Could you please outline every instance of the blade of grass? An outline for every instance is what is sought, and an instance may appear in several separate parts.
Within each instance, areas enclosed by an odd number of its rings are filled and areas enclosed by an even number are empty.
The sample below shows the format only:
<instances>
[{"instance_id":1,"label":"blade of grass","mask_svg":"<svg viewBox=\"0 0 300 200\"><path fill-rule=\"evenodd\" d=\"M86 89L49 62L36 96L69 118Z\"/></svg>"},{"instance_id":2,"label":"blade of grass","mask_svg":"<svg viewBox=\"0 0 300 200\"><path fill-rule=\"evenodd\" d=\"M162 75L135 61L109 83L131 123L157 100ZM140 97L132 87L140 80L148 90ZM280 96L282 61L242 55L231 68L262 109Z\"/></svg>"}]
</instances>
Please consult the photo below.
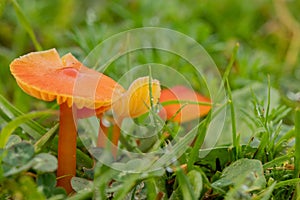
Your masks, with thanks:
<instances>
[{"instance_id":1,"label":"blade of grass","mask_svg":"<svg viewBox=\"0 0 300 200\"><path fill-rule=\"evenodd\" d=\"M223 83L226 84L228 93L229 99L228 101L230 105L231 117L232 123L231 121L232 129L232 134L233 146L235 150L235 155L236 159L238 159L240 150L239 141L237 136L236 125L235 113L234 106L232 99L232 95L231 90L228 79L230 73L237 56L238 51L239 47L239 43L236 43L235 48L234 46L233 52L231 56L230 60L227 66L223 76Z\"/></svg>"},{"instance_id":2,"label":"blade of grass","mask_svg":"<svg viewBox=\"0 0 300 200\"><path fill-rule=\"evenodd\" d=\"M197 135L198 131L197 131L198 129L204 121L203 120L200 124L195 127L190 131L182 138L180 142L178 142L174 145L169 144L167 148L169 149L168 152L165 153L156 161L154 163L151 167L152 169L156 169L169 164L169 160L170 161L177 157L177 155L182 155L183 151L184 153L193 139Z\"/></svg>"},{"instance_id":3,"label":"blade of grass","mask_svg":"<svg viewBox=\"0 0 300 200\"><path fill-rule=\"evenodd\" d=\"M284 155L276 158L271 161L264 164L263 166L264 170L269 169L267 168L271 168L275 166L278 166L283 165L281 164L289 160L293 157L293 155L291 152L290 154Z\"/></svg>"},{"instance_id":4,"label":"blade of grass","mask_svg":"<svg viewBox=\"0 0 300 200\"><path fill-rule=\"evenodd\" d=\"M11 0L12 3L18 19L21 24L25 30L26 30L30 37L36 49L36 50L41 51L42 49L42 48L36 37L32 28L28 20L16 0Z\"/></svg>"},{"instance_id":5,"label":"blade of grass","mask_svg":"<svg viewBox=\"0 0 300 200\"><path fill-rule=\"evenodd\" d=\"M225 83L225 80L228 79L230 72L236 59L239 47L239 43L236 43L235 48L234 46L233 52L231 56L230 60L225 70L223 77L223 83Z\"/></svg>"},{"instance_id":6,"label":"blade of grass","mask_svg":"<svg viewBox=\"0 0 300 200\"><path fill-rule=\"evenodd\" d=\"M189 159L187 164L188 168L188 172L189 171L193 168L194 163L195 163L199 156L199 150L201 147L204 141L206 135L206 131L211 120L211 112L210 112L204 121L203 126L200 126L199 129L199 134L197 136L196 140L189 156Z\"/></svg>"},{"instance_id":7,"label":"blade of grass","mask_svg":"<svg viewBox=\"0 0 300 200\"><path fill-rule=\"evenodd\" d=\"M278 188L291 185L299 184L300 182L300 178L293 178L295 179L290 179L283 181L281 181L277 183L276 182L275 189Z\"/></svg>"},{"instance_id":8,"label":"blade of grass","mask_svg":"<svg viewBox=\"0 0 300 200\"><path fill-rule=\"evenodd\" d=\"M171 150L170 152L166 153L159 158L151 167L153 169L155 169L166 165L164 164L168 164L168 161L173 159L177 155L182 155L180 153L186 150L190 143L197 134L199 132L197 131L200 126L206 121L204 120L203 120L196 126L191 130L177 143L173 146L170 146ZM211 119L212 119L222 111L222 109L225 109L227 105L227 103L226 103L217 108L217 110L216 111L212 113Z\"/></svg>"},{"instance_id":9,"label":"blade of grass","mask_svg":"<svg viewBox=\"0 0 300 200\"><path fill-rule=\"evenodd\" d=\"M170 101L161 102L160 104L163 106L175 104L187 104L198 105L202 105L213 106L213 103L205 102L196 101L182 100L168 100Z\"/></svg>"},{"instance_id":10,"label":"blade of grass","mask_svg":"<svg viewBox=\"0 0 300 200\"><path fill-rule=\"evenodd\" d=\"M267 128L268 119L269 115L270 106L271 94L271 88L270 77L268 74L268 95L266 112L265 117L265 127Z\"/></svg>"},{"instance_id":11,"label":"blade of grass","mask_svg":"<svg viewBox=\"0 0 300 200\"><path fill-rule=\"evenodd\" d=\"M295 163L295 171L294 178L299 178L300 172L300 108L298 107L295 112L295 157L294 155ZM300 184L298 183L296 187L296 192L300 197Z\"/></svg>"},{"instance_id":12,"label":"blade of grass","mask_svg":"<svg viewBox=\"0 0 300 200\"><path fill-rule=\"evenodd\" d=\"M148 82L149 86L149 90L150 102L150 106L152 110L154 107L153 99L152 88L152 74L151 67L149 64L148 68L149 74L149 84Z\"/></svg>"},{"instance_id":13,"label":"blade of grass","mask_svg":"<svg viewBox=\"0 0 300 200\"><path fill-rule=\"evenodd\" d=\"M295 129L293 128L291 129L287 132L281 137L280 137L275 145L275 149L277 149L280 145L281 147L282 143L286 142L292 139L295 135Z\"/></svg>"},{"instance_id":14,"label":"blade of grass","mask_svg":"<svg viewBox=\"0 0 300 200\"><path fill-rule=\"evenodd\" d=\"M253 200L269 200L271 197L273 191L276 185L276 182L273 183L273 184L265 189L256 196L251 199Z\"/></svg>"},{"instance_id":15,"label":"blade of grass","mask_svg":"<svg viewBox=\"0 0 300 200\"><path fill-rule=\"evenodd\" d=\"M240 150L240 146L239 137L237 135L236 124L236 120L234 104L233 102L231 90L228 79L227 78L225 79L226 83L228 92L229 102L231 114L231 118L232 136L233 146L235 150L235 159L237 160L239 158Z\"/></svg>"},{"instance_id":16,"label":"blade of grass","mask_svg":"<svg viewBox=\"0 0 300 200\"><path fill-rule=\"evenodd\" d=\"M44 111L39 111L26 114L25 114L14 119L5 126L2 130L0 134L0 148L4 148L9 138L9 137L18 126L28 120L39 117L45 115L57 114L56 113L56 111L51 110L48 110Z\"/></svg>"},{"instance_id":17,"label":"blade of grass","mask_svg":"<svg viewBox=\"0 0 300 200\"><path fill-rule=\"evenodd\" d=\"M122 200L125 199L126 195L130 192L138 181L140 177L138 174L132 174L125 180L127 181L123 183L121 188L117 191L116 191L114 195L114 199L118 200Z\"/></svg>"},{"instance_id":18,"label":"blade of grass","mask_svg":"<svg viewBox=\"0 0 300 200\"><path fill-rule=\"evenodd\" d=\"M49 131L40 138L34 145L35 152L37 152L41 151L42 147L52 138L54 137L57 130L59 126L59 124L56 124L56 125L52 127Z\"/></svg>"},{"instance_id":19,"label":"blade of grass","mask_svg":"<svg viewBox=\"0 0 300 200\"><path fill-rule=\"evenodd\" d=\"M8 123L14 119L15 118L24 115L24 113L23 113L15 107L9 102L1 95L0 96L0 116ZM40 139L41 135L46 132L47 132L46 128L45 128L36 122L30 119L21 124L20 123L20 127L34 139L36 140Z\"/></svg>"},{"instance_id":20,"label":"blade of grass","mask_svg":"<svg viewBox=\"0 0 300 200\"><path fill-rule=\"evenodd\" d=\"M177 177L179 182L179 186L182 192L183 198L184 199L196 200L196 199L192 186L187 177L184 173L182 169L179 167L177 167L176 174Z\"/></svg>"}]
</instances>

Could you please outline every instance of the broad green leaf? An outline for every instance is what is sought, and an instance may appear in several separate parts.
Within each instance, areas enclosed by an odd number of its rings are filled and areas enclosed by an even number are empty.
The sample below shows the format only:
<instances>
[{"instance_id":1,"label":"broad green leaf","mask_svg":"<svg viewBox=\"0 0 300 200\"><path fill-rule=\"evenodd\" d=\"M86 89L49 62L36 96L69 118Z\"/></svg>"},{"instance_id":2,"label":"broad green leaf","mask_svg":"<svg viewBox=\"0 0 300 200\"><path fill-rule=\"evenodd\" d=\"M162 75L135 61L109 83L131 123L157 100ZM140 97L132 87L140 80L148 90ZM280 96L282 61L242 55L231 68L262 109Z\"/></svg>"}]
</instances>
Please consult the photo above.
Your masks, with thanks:
<instances>
[{"instance_id":1,"label":"broad green leaf","mask_svg":"<svg viewBox=\"0 0 300 200\"><path fill-rule=\"evenodd\" d=\"M37 177L37 182L38 186L48 187L50 188L54 188L56 185L56 176L52 173L45 173L43 174L39 174Z\"/></svg>"},{"instance_id":2,"label":"broad green leaf","mask_svg":"<svg viewBox=\"0 0 300 200\"><path fill-rule=\"evenodd\" d=\"M201 173L195 170L191 170L187 175L188 178L190 183L191 183L192 188L195 195L195 197L197 200L200 196L201 192L203 188L202 176Z\"/></svg>"},{"instance_id":3,"label":"broad green leaf","mask_svg":"<svg viewBox=\"0 0 300 200\"><path fill-rule=\"evenodd\" d=\"M3 165L4 169L4 176L7 176L5 177L20 173L21 172L29 170L32 166L33 162L31 161L29 161L29 162L19 167L14 166L10 166L9 164L9 166L4 163Z\"/></svg>"},{"instance_id":4,"label":"broad green leaf","mask_svg":"<svg viewBox=\"0 0 300 200\"><path fill-rule=\"evenodd\" d=\"M251 190L264 188L266 184L266 180L263 173L263 168L262 164L259 160L249 159L241 159L236 161L224 169L220 178L220 179L212 183L212 186L216 187L221 188L227 187L233 185L238 188L237 184L243 184L244 184ZM243 179L242 183L241 182Z\"/></svg>"},{"instance_id":5,"label":"broad green leaf","mask_svg":"<svg viewBox=\"0 0 300 200\"><path fill-rule=\"evenodd\" d=\"M67 198L67 196L66 192L63 188L57 187L56 186L57 180L56 182L56 177L54 173L45 173L43 174L38 174L36 182L38 186L43 192L49 200L51 199L56 200L63 200Z\"/></svg>"},{"instance_id":6,"label":"broad green leaf","mask_svg":"<svg viewBox=\"0 0 300 200\"><path fill-rule=\"evenodd\" d=\"M197 161L197 163L204 166L208 166L210 168L215 171L219 171L228 163L232 162L234 159L234 148L228 147L216 147L212 149L199 150L199 157ZM246 145L242 145L241 148L243 152L248 152L246 153L253 154L256 150L256 148L253 148Z\"/></svg>"},{"instance_id":7,"label":"broad green leaf","mask_svg":"<svg viewBox=\"0 0 300 200\"><path fill-rule=\"evenodd\" d=\"M11 166L20 167L24 165L30 161L33 158L34 154L34 150L33 146L29 143L25 142L20 142L22 143L19 143L10 147L7 151L7 153L3 160L5 163Z\"/></svg>"},{"instance_id":8,"label":"broad green leaf","mask_svg":"<svg viewBox=\"0 0 300 200\"><path fill-rule=\"evenodd\" d=\"M11 135L9 138L9 139L5 147L6 149L12 146L21 142L23 140L17 135Z\"/></svg>"},{"instance_id":9,"label":"broad green leaf","mask_svg":"<svg viewBox=\"0 0 300 200\"><path fill-rule=\"evenodd\" d=\"M34 162L33 169L37 170L41 172L51 172L56 170L57 168L57 161L56 157L52 156L51 154L45 153L41 153L37 155L33 158Z\"/></svg>"},{"instance_id":10,"label":"broad green leaf","mask_svg":"<svg viewBox=\"0 0 300 200\"><path fill-rule=\"evenodd\" d=\"M32 164L32 159L34 155L34 151L33 147L30 143L24 142L23 142L15 144L6 150L2 151L2 156L4 156L2 160L3 174L4 176L8 176L19 173L20 172L25 171L31 168Z\"/></svg>"},{"instance_id":11,"label":"broad green leaf","mask_svg":"<svg viewBox=\"0 0 300 200\"><path fill-rule=\"evenodd\" d=\"M229 191L226 195L225 200L238 200L243 199L248 200L246 199L252 200L252 191L256 190L260 190L265 187L266 183L263 173L262 166L259 160L242 159L237 161L224 170L220 180L223 178L224 180L224 174L226 174L226 169L230 168L229 173L227 170L227 176L225 180L229 181L230 184L230 178L232 186ZM255 199L268 199L272 192L274 188L275 184L273 184L271 190L265 194L261 194L260 197ZM237 177L234 177L234 173L235 175Z\"/></svg>"},{"instance_id":12,"label":"broad green leaf","mask_svg":"<svg viewBox=\"0 0 300 200\"><path fill-rule=\"evenodd\" d=\"M77 177L73 177L71 180L71 184L73 189L77 192L78 192L86 190L92 190L93 186L93 182L86 179Z\"/></svg>"}]
</instances>

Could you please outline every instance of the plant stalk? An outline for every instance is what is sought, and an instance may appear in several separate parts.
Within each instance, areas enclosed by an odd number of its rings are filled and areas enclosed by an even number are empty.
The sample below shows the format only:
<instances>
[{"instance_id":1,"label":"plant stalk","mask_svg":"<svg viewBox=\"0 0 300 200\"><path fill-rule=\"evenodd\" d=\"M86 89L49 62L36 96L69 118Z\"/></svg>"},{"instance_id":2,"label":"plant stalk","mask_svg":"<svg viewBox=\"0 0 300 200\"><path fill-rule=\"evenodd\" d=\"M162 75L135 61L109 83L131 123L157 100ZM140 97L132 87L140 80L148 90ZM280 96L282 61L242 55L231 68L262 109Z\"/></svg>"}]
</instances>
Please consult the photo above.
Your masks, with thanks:
<instances>
[{"instance_id":1,"label":"plant stalk","mask_svg":"<svg viewBox=\"0 0 300 200\"><path fill-rule=\"evenodd\" d=\"M69 195L73 190L71 184L71 178L76 175L76 142L77 134L76 117L76 113L74 113L72 107L68 107L67 103L60 104L60 125L59 129L58 152L58 158L57 181L57 185L64 188Z\"/></svg>"}]
</instances>

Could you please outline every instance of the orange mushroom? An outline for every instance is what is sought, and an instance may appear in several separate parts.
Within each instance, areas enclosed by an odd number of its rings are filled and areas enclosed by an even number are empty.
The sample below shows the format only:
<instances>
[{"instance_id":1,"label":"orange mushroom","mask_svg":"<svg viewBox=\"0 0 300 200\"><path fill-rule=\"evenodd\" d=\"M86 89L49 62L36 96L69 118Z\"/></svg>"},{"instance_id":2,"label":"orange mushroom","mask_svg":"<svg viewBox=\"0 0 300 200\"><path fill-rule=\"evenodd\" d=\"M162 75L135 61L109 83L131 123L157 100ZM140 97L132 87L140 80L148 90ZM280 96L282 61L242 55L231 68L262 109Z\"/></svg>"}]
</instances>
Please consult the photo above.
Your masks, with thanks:
<instances>
[{"instance_id":1,"label":"orange mushroom","mask_svg":"<svg viewBox=\"0 0 300 200\"><path fill-rule=\"evenodd\" d=\"M179 123L183 123L206 115L210 111L211 107L210 105L200 105L201 102L206 103L211 103L210 99L209 99L194 91L184 86L176 86L169 89L164 89L161 91L160 102L161 104L165 104L159 114L161 118L174 121ZM168 101L171 104L167 104ZM195 103L199 103L198 105Z\"/></svg>"},{"instance_id":2,"label":"orange mushroom","mask_svg":"<svg viewBox=\"0 0 300 200\"><path fill-rule=\"evenodd\" d=\"M74 57L69 53L61 58L55 49L31 53L16 59L10 65L10 69L18 84L25 92L32 96L45 101L51 101L56 100L60 107L60 123L58 149L58 167L57 172L58 180L57 185L66 189L67 193L73 192L70 181L76 173L76 144L77 128L76 124L77 116L76 111L79 109L96 110L97 114L106 111L111 107L112 101L112 95L124 94L125 90L112 79L98 72L84 66Z\"/></svg>"},{"instance_id":3,"label":"orange mushroom","mask_svg":"<svg viewBox=\"0 0 300 200\"><path fill-rule=\"evenodd\" d=\"M151 107L151 102L154 105L158 103L159 98L161 89L160 88L160 84L158 80L151 80L150 77L140 77L134 81L126 92L121 95L121 99L118 95L116 100L115 100L112 106L112 110L115 115L113 119L104 119L100 120L100 126L98 138L98 147L105 147L107 143L108 134L110 126L112 129L112 136L111 141L113 145L112 151L114 156L116 156L116 152L121 130L120 127L124 118L130 117L131 118L135 118L148 112ZM108 120L109 124L107 125L104 124L104 120Z\"/></svg>"}]
</instances>

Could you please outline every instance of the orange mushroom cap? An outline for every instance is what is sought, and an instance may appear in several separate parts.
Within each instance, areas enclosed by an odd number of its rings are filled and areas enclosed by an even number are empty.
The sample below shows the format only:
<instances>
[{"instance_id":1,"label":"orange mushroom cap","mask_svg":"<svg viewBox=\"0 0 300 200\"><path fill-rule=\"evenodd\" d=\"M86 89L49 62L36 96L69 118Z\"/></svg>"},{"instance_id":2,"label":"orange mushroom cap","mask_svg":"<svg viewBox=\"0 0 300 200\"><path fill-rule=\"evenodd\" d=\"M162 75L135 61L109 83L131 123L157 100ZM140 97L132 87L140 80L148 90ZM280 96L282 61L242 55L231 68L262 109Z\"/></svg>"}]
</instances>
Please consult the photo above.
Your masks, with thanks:
<instances>
[{"instance_id":1,"label":"orange mushroom cap","mask_svg":"<svg viewBox=\"0 0 300 200\"><path fill-rule=\"evenodd\" d=\"M211 107L210 105L205 105L187 104L176 102L168 105L164 105L162 110L161 110L159 114L163 119L167 119L169 120L171 119L176 122L185 122L204 116L210 111ZM205 97L194 91L184 86L175 86L175 87L168 89L163 89L161 92L160 101L161 103L171 101L185 101L200 102L204 102L211 103L210 99Z\"/></svg>"},{"instance_id":2,"label":"orange mushroom cap","mask_svg":"<svg viewBox=\"0 0 300 200\"><path fill-rule=\"evenodd\" d=\"M117 97L118 99L114 100L114 103L112 108L115 113L121 118L126 117L136 118L137 117L148 112L151 107L151 100L153 104L154 105L158 103L158 102L161 90L159 81L155 79L151 80L149 76L144 76L146 77L141 77L132 82L132 83L128 89L122 96L121 98ZM150 93L150 86L151 88L151 96Z\"/></svg>"},{"instance_id":3,"label":"orange mushroom cap","mask_svg":"<svg viewBox=\"0 0 300 200\"><path fill-rule=\"evenodd\" d=\"M30 53L14 60L10 65L10 69L18 84L27 94L46 101L52 101L56 99L58 104L67 103L70 108L74 104L79 108L98 109L98 112L102 112L110 108L112 101L112 95L120 95L125 91L122 86L121 86L112 79L105 75L89 68L80 63L71 53L67 54L61 58L55 49Z\"/></svg>"}]
</instances>

